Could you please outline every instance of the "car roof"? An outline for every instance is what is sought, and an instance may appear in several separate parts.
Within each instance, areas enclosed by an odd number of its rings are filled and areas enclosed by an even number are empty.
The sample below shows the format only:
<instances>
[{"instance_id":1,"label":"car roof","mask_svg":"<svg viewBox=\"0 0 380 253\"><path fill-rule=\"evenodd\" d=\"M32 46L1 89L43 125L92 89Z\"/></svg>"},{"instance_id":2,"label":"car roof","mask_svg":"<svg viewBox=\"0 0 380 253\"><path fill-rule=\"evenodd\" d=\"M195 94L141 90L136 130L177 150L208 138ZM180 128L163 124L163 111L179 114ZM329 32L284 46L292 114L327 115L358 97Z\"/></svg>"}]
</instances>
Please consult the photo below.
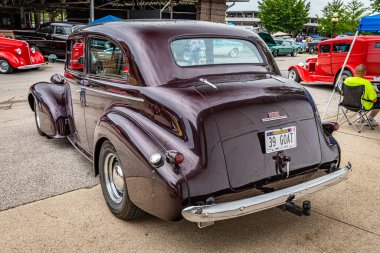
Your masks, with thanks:
<instances>
[{"instance_id":1,"label":"car roof","mask_svg":"<svg viewBox=\"0 0 380 253\"><path fill-rule=\"evenodd\" d=\"M346 37L342 37L331 39L325 40L320 42L320 44L328 44L333 42L334 43L345 43L350 42L353 40L354 36L348 36ZM380 41L380 36L358 36L357 41L362 41L360 42L369 41Z\"/></svg>"},{"instance_id":2,"label":"car roof","mask_svg":"<svg viewBox=\"0 0 380 253\"><path fill-rule=\"evenodd\" d=\"M77 32L87 32L108 34L120 40L126 39L128 37L133 33L142 36L146 35L147 39L151 39L152 34L158 35L159 33L168 37L192 35L215 35L238 36L244 37L249 36L258 37L255 33L246 29L237 27L230 26L223 24L202 21L186 20L125 20L123 21L117 21L101 23L87 26L78 30Z\"/></svg>"},{"instance_id":3,"label":"car roof","mask_svg":"<svg viewBox=\"0 0 380 253\"><path fill-rule=\"evenodd\" d=\"M48 23L44 23L40 25L41 27L44 26L53 25L68 26L84 25L85 25L84 23L74 22L46 22Z\"/></svg>"}]
</instances>

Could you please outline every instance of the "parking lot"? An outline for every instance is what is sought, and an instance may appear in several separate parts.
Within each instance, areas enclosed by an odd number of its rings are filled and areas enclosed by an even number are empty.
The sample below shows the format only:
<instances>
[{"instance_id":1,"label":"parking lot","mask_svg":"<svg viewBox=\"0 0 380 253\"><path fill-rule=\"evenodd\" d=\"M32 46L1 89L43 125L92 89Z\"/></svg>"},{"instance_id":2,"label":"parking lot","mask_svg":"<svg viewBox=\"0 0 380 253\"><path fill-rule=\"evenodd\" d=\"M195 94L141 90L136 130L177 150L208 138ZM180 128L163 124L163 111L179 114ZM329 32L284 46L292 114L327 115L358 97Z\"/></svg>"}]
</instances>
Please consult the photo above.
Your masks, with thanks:
<instances>
[{"instance_id":1,"label":"parking lot","mask_svg":"<svg viewBox=\"0 0 380 253\"><path fill-rule=\"evenodd\" d=\"M91 164L64 139L58 140L47 139L39 136L35 128L34 116L27 101L27 97L29 86L38 81L48 81L53 73L63 73L63 63L50 64L41 70L19 72L0 76L0 248L0 252L131 252L139 251L148 252L192 252L196 251L245 252L377 252L380 247L380 160L380 126L371 131L368 127L361 133L357 133L347 125L343 125L335 135L342 147L342 165L349 161L354 165L349 179L324 191L311 195L306 198L312 202L312 215L308 217L298 217L275 208L232 220L222 221L204 229L198 229L196 224L185 221L169 223L148 215L133 222L125 222L114 217L109 211L103 199L98 177L94 177ZM332 90L331 87L307 87L313 96L322 115ZM287 75L287 67L304 61L309 55L299 55L295 57L277 57L277 62L283 75ZM336 112L338 98L336 95L326 116L333 117Z\"/></svg>"}]
</instances>

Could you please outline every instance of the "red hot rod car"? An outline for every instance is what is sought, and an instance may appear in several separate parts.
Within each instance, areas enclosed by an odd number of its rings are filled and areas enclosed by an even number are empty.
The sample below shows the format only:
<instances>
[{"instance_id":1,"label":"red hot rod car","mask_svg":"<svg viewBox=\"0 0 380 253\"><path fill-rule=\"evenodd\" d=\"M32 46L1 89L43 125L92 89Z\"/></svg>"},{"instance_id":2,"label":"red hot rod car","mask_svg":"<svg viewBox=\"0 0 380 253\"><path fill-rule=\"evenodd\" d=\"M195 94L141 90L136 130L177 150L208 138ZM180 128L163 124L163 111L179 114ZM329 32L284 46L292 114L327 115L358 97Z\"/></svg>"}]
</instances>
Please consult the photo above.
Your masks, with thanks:
<instances>
[{"instance_id":1,"label":"red hot rod car","mask_svg":"<svg viewBox=\"0 0 380 253\"><path fill-rule=\"evenodd\" d=\"M323 41L318 44L318 56L309 58L307 59L306 64L302 64L290 66L288 75L289 79L306 84L334 84L335 80L338 76L353 40L353 37L342 37ZM373 82L380 82L380 36L359 36L356 41L346 66L342 74L342 80L345 80L348 76L353 76L356 66L360 64L365 64L367 68L367 74L366 78Z\"/></svg>"},{"instance_id":2,"label":"red hot rod car","mask_svg":"<svg viewBox=\"0 0 380 253\"><path fill-rule=\"evenodd\" d=\"M111 212L118 217L127 220L139 217L144 211L166 220L177 220L183 218L197 223L202 227L217 221L249 214L277 206L299 215L309 215L310 203L306 201L302 207L296 205L292 200L335 184L346 178L351 165L340 168L340 148L332 134L338 124L321 122L315 105L309 93L297 83L280 77L280 72L268 48L260 38L247 30L218 24L190 21L122 21L90 26L78 30L69 37L65 71L65 76L53 75L50 83L42 82L32 85L28 99L31 108L34 112L37 130L40 135L56 138L66 138L86 157L93 162L95 173L99 175L104 198ZM231 43L242 49L239 54L230 57ZM187 60L182 55L193 43Z\"/></svg>"},{"instance_id":3,"label":"red hot rod car","mask_svg":"<svg viewBox=\"0 0 380 253\"><path fill-rule=\"evenodd\" d=\"M13 72L14 69L32 69L42 67L45 63L44 56L33 48L30 48L27 42L1 37L0 38L0 74L5 74Z\"/></svg>"}]
</instances>

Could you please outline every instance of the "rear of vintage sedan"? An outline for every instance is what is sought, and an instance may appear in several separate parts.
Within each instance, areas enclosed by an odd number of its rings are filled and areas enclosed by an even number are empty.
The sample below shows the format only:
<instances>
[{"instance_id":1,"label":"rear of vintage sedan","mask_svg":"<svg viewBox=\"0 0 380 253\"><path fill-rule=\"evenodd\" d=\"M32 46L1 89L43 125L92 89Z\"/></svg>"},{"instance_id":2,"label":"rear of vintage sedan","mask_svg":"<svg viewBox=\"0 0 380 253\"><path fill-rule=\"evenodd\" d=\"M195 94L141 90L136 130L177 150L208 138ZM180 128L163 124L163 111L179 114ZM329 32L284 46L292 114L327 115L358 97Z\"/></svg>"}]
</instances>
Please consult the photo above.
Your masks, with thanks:
<instances>
[{"instance_id":1,"label":"rear of vintage sedan","mask_svg":"<svg viewBox=\"0 0 380 253\"><path fill-rule=\"evenodd\" d=\"M106 137L112 142L119 157L126 183L128 197L138 208L166 220L176 220L183 218L204 227L216 221L238 217L277 206L299 215L310 215L310 203L306 202L301 206L296 205L293 200L337 183L346 178L352 165L340 168L340 148L332 134L338 127L337 123L329 122L322 124L315 104L310 94L299 84L283 78L268 48L258 36L248 30L212 23L189 21L132 21L128 22L117 22L85 28L83 32L99 33L106 31L107 35L118 40L129 57L129 69L138 73L135 86L116 86L124 91L118 94L119 100L108 106L100 120L94 135L94 166L99 172L98 151L102 140ZM122 94L128 94L139 102L121 103ZM188 57L183 56L183 50L189 51ZM114 129L114 137L107 137Z\"/></svg>"}]
</instances>

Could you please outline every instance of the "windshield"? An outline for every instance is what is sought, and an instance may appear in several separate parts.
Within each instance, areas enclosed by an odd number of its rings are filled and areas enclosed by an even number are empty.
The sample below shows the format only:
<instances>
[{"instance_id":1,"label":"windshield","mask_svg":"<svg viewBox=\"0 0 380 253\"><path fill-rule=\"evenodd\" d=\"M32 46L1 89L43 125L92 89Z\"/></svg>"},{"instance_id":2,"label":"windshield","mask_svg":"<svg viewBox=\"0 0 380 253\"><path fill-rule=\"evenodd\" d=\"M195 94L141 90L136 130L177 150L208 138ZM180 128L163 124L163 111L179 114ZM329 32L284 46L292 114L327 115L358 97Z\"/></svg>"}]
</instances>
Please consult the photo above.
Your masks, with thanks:
<instances>
[{"instance_id":1,"label":"windshield","mask_svg":"<svg viewBox=\"0 0 380 253\"><path fill-rule=\"evenodd\" d=\"M178 65L182 67L198 65L198 66L203 65L232 64L263 64L263 59L255 45L249 41L236 39L218 38L192 38L190 39L182 39L176 40L171 43L171 48L174 59Z\"/></svg>"}]
</instances>

